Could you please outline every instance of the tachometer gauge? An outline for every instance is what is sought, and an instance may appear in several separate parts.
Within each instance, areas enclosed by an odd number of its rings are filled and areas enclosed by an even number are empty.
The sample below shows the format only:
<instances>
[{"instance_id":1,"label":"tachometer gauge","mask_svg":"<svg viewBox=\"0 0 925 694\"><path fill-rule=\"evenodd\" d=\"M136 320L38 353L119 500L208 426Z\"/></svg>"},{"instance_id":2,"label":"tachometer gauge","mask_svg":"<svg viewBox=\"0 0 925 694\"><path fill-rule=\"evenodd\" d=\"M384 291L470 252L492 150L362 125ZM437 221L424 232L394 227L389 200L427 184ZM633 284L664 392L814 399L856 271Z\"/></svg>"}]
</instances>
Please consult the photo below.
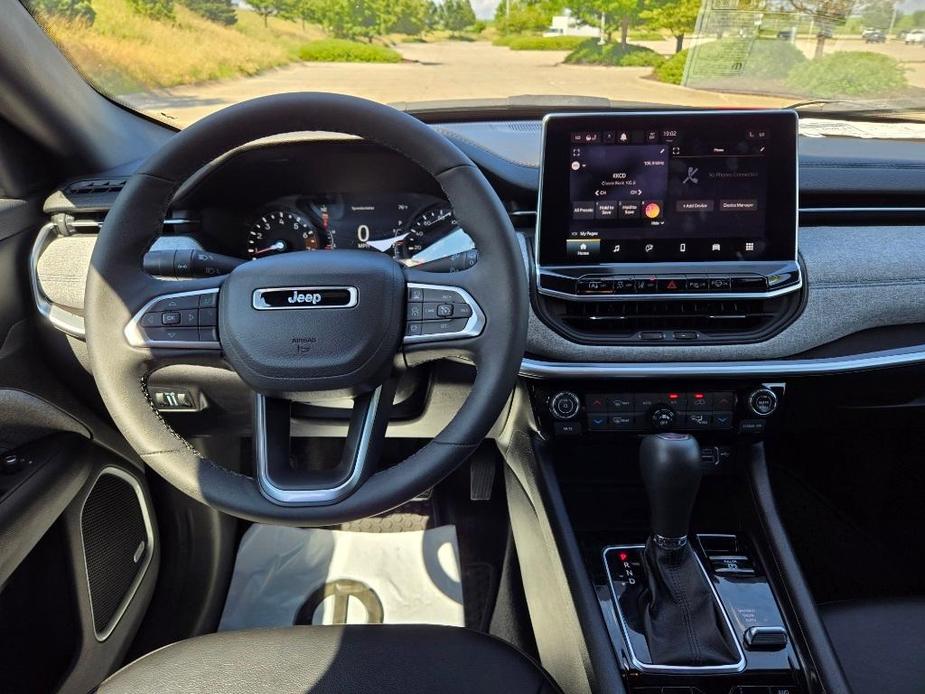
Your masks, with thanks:
<instances>
[{"instance_id":1,"label":"tachometer gauge","mask_svg":"<svg viewBox=\"0 0 925 694\"><path fill-rule=\"evenodd\" d=\"M247 238L247 255L254 259L285 252L305 250L317 250L327 245L321 232L316 229L299 213L287 210L273 210L260 217L250 225Z\"/></svg>"}]
</instances>

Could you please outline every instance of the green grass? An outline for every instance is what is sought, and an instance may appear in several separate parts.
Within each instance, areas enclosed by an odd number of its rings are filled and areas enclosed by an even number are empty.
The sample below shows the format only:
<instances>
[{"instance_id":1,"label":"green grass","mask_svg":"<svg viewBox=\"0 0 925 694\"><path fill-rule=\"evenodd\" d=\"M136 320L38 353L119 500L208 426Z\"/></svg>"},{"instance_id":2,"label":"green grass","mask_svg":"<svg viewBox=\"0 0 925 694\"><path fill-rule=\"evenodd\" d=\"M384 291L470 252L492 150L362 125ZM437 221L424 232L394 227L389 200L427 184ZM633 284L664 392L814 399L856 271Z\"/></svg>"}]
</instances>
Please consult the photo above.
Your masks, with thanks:
<instances>
[{"instance_id":1,"label":"green grass","mask_svg":"<svg viewBox=\"0 0 925 694\"><path fill-rule=\"evenodd\" d=\"M805 63L794 68L789 74L786 81L787 86L795 92L818 98L861 97L883 97L898 94L908 86L904 68L894 59L886 55L872 52L838 52Z\"/></svg>"},{"instance_id":2,"label":"green grass","mask_svg":"<svg viewBox=\"0 0 925 694\"><path fill-rule=\"evenodd\" d=\"M393 49L383 45L363 43L341 39L321 39L303 45L298 52L298 58L303 61L312 62L352 62L375 63L397 63L402 61L401 55Z\"/></svg>"},{"instance_id":3,"label":"green grass","mask_svg":"<svg viewBox=\"0 0 925 694\"><path fill-rule=\"evenodd\" d=\"M632 44L623 45L619 43L611 43L600 46L597 39L587 39L564 59L566 63L616 66L625 67L642 67L647 66L656 67L662 64L665 60L663 56L649 48Z\"/></svg>"},{"instance_id":4,"label":"green grass","mask_svg":"<svg viewBox=\"0 0 925 694\"><path fill-rule=\"evenodd\" d=\"M566 36L547 37L532 35L509 35L495 39L494 44L508 47L512 50L561 50L572 51L586 41L588 37Z\"/></svg>"}]
</instances>

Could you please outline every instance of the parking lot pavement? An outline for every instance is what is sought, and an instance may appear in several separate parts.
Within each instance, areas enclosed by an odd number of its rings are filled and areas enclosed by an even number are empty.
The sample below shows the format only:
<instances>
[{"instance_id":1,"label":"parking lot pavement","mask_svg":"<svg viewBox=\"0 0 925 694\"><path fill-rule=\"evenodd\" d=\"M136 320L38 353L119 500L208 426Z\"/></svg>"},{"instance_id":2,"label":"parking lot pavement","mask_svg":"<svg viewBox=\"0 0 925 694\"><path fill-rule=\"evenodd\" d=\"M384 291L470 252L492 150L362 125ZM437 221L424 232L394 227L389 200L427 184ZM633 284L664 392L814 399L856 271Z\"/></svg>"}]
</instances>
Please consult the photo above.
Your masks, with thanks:
<instances>
[{"instance_id":1,"label":"parking lot pavement","mask_svg":"<svg viewBox=\"0 0 925 694\"><path fill-rule=\"evenodd\" d=\"M326 63L301 63L270 71L254 77L179 87L121 97L128 105L179 125L185 125L223 107L249 98L281 92L320 90L357 95L388 103L457 99L500 98L516 95L557 95L602 97L615 100L665 105L702 106L782 106L792 102L792 98L712 93L658 82L649 77L650 68L620 68L561 64L567 51L513 51L484 42L448 42L399 44L398 49L407 61L398 64ZM670 42L653 42L653 48L670 51Z\"/></svg>"}]
</instances>

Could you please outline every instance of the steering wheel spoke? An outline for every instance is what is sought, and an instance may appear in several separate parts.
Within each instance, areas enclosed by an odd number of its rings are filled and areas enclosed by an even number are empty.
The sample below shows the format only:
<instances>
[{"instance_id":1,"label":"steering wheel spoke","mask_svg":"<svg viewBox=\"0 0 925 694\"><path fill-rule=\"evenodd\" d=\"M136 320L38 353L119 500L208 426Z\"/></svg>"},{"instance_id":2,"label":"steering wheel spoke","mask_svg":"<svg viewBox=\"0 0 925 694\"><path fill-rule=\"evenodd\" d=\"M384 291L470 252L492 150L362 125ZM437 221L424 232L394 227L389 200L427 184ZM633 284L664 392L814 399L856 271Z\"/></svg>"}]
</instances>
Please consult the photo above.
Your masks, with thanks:
<instances>
[{"instance_id":1,"label":"steering wheel spoke","mask_svg":"<svg viewBox=\"0 0 925 694\"><path fill-rule=\"evenodd\" d=\"M473 356L477 353L487 321L485 313L474 295L479 285L479 273L475 268L459 273L434 273L411 269L406 270L407 293L406 322L403 340L403 348L406 358L414 363L451 356Z\"/></svg>"},{"instance_id":2,"label":"steering wheel spoke","mask_svg":"<svg viewBox=\"0 0 925 694\"><path fill-rule=\"evenodd\" d=\"M391 378L375 389L355 398L343 451L339 463L333 467L321 465L318 461L297 460L293 455L292 436L292 403L288 400L254 394L254 456L257 479L261 493L275 504L301 506L322 506L336 503L347 497L375 471L381 452L396 390L397 379Z\"/></svg>"}]
</instances>

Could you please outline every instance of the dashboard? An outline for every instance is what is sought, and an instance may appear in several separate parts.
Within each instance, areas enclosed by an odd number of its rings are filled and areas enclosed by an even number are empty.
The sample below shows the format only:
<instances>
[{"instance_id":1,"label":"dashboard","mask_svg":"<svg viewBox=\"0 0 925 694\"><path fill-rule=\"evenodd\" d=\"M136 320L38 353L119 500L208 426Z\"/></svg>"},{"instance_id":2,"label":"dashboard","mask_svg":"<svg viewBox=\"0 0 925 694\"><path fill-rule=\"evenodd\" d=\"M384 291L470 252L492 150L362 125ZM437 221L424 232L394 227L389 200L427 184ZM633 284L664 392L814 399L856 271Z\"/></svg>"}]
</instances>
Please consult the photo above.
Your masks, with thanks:
<instances>
[{"instance_id":1,"label":"dashboard","mask_svg":"<svg viewBox=\"0 0 925 694\"><path fill-rule=\"evenodd\" d=\"M566 165L562 187L539 183L549 172L544 164L543 125L539 120L519 121L469 121L431 126L452 140L482 169L511 215L533 286L528 347L522 372L536 376L660 373L718 373L724 368L758 373L841 368L826 361L878 350L910 350L924 341L925 284L918 280L925 262L920 178L909 173L925 156L925 146L919 143L799 137L799 254L793 254L794 209L768 220L761 233L772 247L782 240L784 250L755 260L607 262L600 258L569 264L538 254L538 242L566 250L571 215L570 142L562 142ZM446 196L435 181L414 164L370 142L297 137L242 148L196 176L179 191L156 249L194 247L245 262L262 250L269 254L307 247L316 252L345 247L388 253L403 263L429 263L444 250L474 260L465 232L446 213ZM44 208L52 223L33 249L34 292L40 309L60 330L81 337L82 286L94 241L94 230L117 194L115 175L73 181L50 196ZM702 280L702 275L742 280L742 273L783 277L782 269L795 267L793 290L774 297L747 282L737 286L738 298L725 298L726 290L688 298L671 287L671 279ZM668 224L668 208L677 205L670 188L660 194L657 182L650 195L664 204L666 224L642 227L580 220L584 225L638 244L646 233L681 239L689 230ZM620 126L606 124L563 128L566 133L618 131ZM644 281L642 293L618 294L628 279ZM632 173L633 156L601 171ZM677 120L654 126L702 133L703 125L687 129ZM770 178L766 195L773 195L785 173ZM644 125L627 127L631 139L651 129ZM915 354L890 354L888 363L917 358ZM759 194L736 193L768 207ZM710 224L690 233L709 235ZM553 214L563 214L563 223L556 228Z\"/></svg>"}]
</instances>

